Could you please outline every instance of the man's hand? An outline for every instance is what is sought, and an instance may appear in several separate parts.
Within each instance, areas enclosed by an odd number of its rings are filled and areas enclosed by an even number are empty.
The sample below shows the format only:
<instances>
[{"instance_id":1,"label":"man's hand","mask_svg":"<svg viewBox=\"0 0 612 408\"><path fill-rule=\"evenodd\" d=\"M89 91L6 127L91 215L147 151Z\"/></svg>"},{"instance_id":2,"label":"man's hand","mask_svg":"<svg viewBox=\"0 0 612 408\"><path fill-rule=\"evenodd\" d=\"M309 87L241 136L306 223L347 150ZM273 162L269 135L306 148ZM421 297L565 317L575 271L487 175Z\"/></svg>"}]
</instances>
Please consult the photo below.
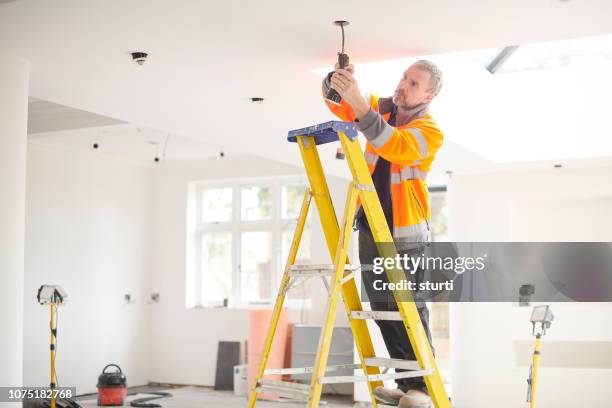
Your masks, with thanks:
<instances>
[{"instance_id":1,"label":"man's hand","mask_svg":"<svg viewBox=\"0 0 612 408\"><path fill-rule=\"evenodd\" d=\"M338 92L342 97L352 108L358 119L360 119L367 114L370 108L368 103L361 94L357 82L353 76L354 70L354 66L351 64L344 69L339 68L337 63L335 73L331 76L330 86Z\"/></svg>"},{"instance_id":2,"label":"man's hand","mask_svg":"<svg viewBox=\"0 0 612 408\"><path fill-rule=\"evenodd\" d=\"M353 76L355 72L354 65L352 64L348 64L344 69L348 71L349 71ZM336 70L341 69L337 61L334 68Z\"/></svg>"}]
</instances>

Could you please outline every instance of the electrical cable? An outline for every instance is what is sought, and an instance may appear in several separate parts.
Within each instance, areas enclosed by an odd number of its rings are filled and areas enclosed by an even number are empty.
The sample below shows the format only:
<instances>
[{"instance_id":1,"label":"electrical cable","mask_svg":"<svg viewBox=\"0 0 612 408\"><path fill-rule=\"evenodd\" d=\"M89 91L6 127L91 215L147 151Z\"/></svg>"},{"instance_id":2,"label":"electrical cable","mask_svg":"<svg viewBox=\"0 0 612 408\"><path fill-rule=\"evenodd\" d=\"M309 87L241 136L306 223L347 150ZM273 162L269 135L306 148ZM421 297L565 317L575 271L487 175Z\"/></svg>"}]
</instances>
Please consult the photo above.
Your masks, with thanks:
<instances>
[{"instance_id":1,"label":"electrical cable","mask_svg":"<svg viewBox=\"0 0 612 408\"><path fill-rule=\"evenodd\" d=\"M147 394L152 394L156 396L152 397L147 397L134 400L130 402L131 407L150 408L160 408L162 405L155 403L150 403L149 401L172 396L172 394L167 392L144 392Z\"/></svg>"}]
</instances>

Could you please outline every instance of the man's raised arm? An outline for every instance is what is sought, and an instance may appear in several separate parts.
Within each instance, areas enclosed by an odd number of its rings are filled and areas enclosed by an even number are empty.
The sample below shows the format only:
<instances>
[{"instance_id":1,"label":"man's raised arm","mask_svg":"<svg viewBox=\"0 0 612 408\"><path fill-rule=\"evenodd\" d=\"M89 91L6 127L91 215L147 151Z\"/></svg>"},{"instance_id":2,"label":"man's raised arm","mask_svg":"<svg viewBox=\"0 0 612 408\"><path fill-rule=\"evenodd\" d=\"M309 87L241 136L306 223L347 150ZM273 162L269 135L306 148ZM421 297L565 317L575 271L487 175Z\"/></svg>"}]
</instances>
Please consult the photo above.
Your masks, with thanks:
<instances>
[{"instance_id":1,"label":"man's raised arm","mask_svg":"<svg viewBox=\"0 0 612 408\"><path fill-rule=\"evenodd\" d=\"M335 104L324 98L331 87L339 91L338 86L334 86L329 80L329 76L326 76L323 81L322 86L322 93L324 100L330 111L340 119L344 121L353 121L359 117L354 110L344 97L340 100L340 105ZM354 67L351 63L343 70L339 68L338 64L336 64L335 78L331 78L333 82L338 81L338 78L342 71L348 71L352 75L354 72Z\"/></svg>"}]
</instances>

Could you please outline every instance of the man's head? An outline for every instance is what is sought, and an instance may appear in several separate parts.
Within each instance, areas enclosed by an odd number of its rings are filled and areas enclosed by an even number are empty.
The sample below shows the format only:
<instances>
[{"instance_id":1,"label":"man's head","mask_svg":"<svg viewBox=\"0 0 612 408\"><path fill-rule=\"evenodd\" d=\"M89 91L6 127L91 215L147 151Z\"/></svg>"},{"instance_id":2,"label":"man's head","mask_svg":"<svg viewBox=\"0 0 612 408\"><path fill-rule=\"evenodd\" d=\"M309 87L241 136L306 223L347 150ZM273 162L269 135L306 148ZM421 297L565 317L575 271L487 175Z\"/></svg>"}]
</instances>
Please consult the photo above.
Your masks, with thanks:
<instances>
[{"instance_id":1,"label":"man's head","mask_svg":"<svg viewBox=\"0 0 612 408\"><path fill-rule=\"evenodd\" d=\"M404 73L402 78L397 86L393 96L393 101L398 107L411 108L430 101L438 94L442 86L442 74L440 69L432 62L425 60L419 60L410 66Z\"/></svg>"}]
</instances>

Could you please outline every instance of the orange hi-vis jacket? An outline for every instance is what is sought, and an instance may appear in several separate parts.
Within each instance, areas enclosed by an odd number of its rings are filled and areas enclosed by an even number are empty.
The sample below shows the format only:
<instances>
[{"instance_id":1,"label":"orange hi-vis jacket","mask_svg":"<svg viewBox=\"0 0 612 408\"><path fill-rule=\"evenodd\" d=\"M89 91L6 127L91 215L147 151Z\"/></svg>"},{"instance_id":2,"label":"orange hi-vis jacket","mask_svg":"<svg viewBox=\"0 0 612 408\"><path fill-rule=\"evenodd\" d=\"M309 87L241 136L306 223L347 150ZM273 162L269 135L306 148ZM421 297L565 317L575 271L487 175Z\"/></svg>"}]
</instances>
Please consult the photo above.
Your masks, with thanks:
<instances>
[{"instance_id":1,"label":"orange hi-vis jacket","mask_svg":"<svg viewBox=\"0 0 612 408\"><path fill-rule=\"evenodd\" d=\"M371 95L369 101L372 109L357 124L368 141L364 154L370 173L374 172L377 161L380 156L390 162L390 175L393 221L392 233L395 241L416 242L430 242L429 220L431 215L429 195L425 179L437 152L443 142L443 135L433 118L425 112L406 123L393 126L388 124L393 105L390 99ZM331 112L344 121L356 121L356 116L351 108L343 99L339 105L325 101Z\"/></svg>"}]
</instances>

